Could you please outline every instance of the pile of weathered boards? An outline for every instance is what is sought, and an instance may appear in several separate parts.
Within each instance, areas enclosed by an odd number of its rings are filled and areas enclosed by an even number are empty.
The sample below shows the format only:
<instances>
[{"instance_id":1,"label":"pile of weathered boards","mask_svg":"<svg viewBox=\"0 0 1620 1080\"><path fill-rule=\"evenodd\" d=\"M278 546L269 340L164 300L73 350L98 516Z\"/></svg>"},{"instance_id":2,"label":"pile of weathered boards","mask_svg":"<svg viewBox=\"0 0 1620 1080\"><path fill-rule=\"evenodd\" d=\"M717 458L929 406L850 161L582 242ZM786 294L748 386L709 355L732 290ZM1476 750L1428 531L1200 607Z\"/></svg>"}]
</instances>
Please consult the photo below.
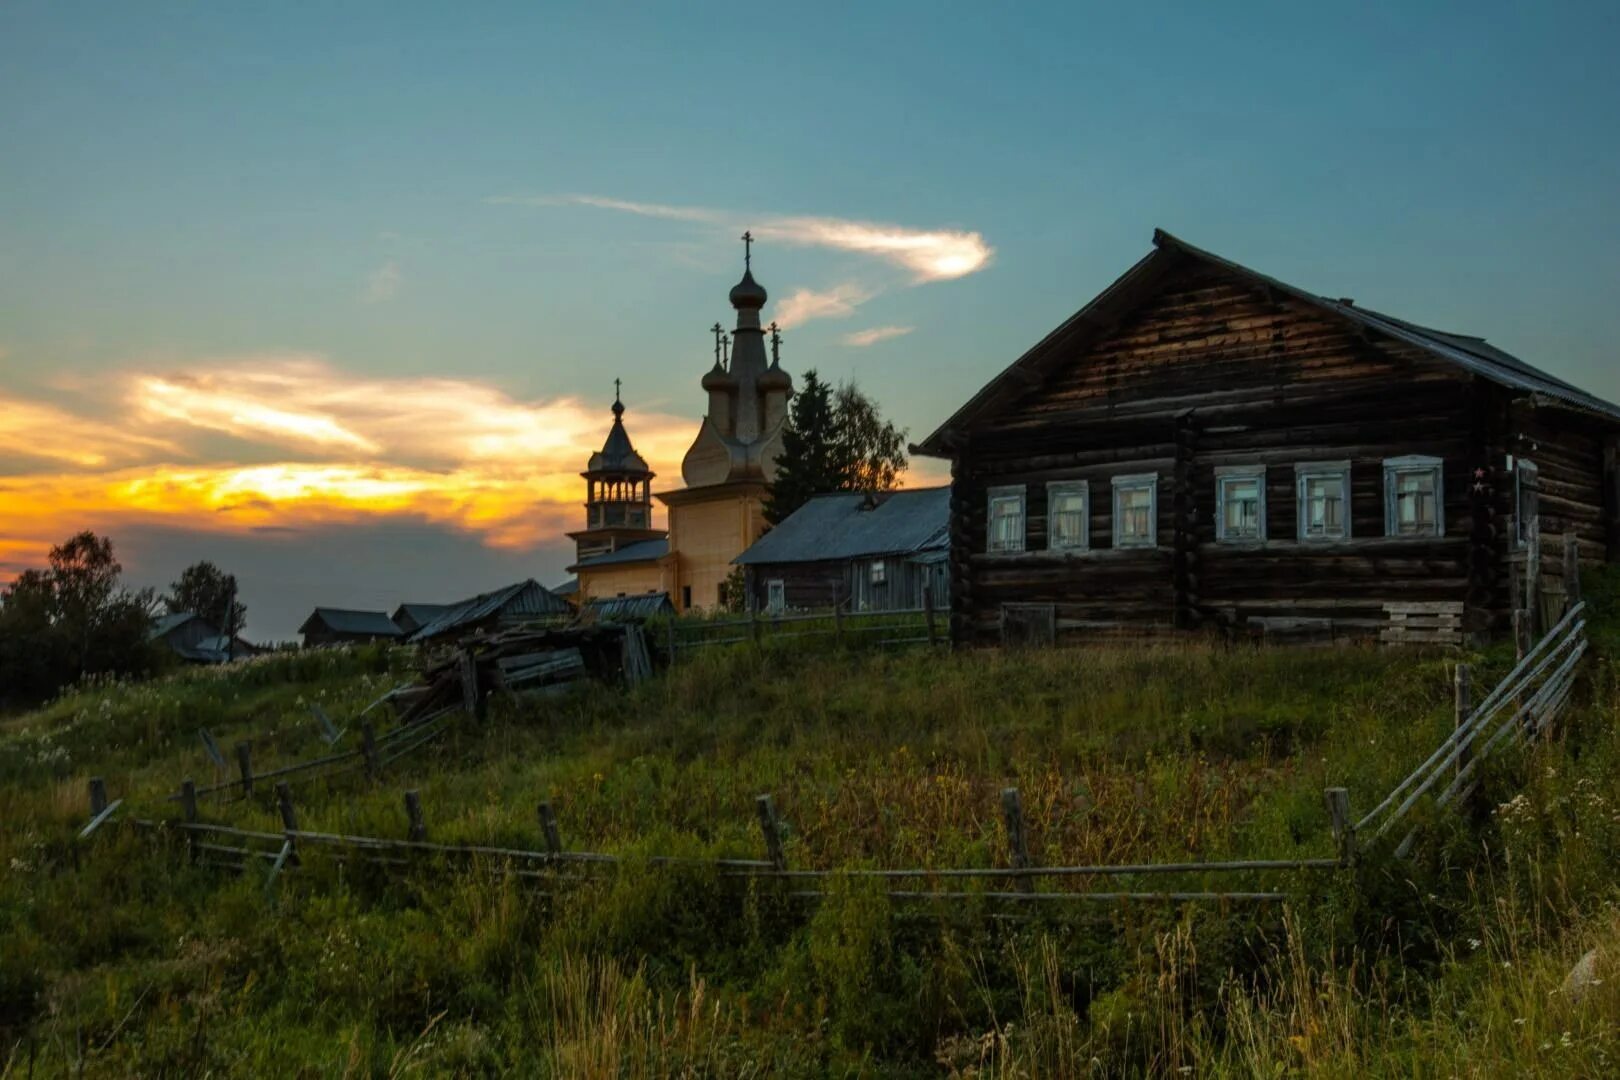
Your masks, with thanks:
<instances>
[{"instance_id":1,"label":"pile of weathered boards","mask_svg":"<svg viewBox=\"0 0 1620 1080\"><path fill-rule=\"evenodd\" d=\"M599 623L567 627L502 629L460 640L453 649L424 651L422 658L423 683L394 692L402 723L414 724L460 705L473 715L482 716L489 694L501 692L553 692L586 678L632 685L652 675L652 663L644 630L636 624Z\"/></svg>"}]
</instances>

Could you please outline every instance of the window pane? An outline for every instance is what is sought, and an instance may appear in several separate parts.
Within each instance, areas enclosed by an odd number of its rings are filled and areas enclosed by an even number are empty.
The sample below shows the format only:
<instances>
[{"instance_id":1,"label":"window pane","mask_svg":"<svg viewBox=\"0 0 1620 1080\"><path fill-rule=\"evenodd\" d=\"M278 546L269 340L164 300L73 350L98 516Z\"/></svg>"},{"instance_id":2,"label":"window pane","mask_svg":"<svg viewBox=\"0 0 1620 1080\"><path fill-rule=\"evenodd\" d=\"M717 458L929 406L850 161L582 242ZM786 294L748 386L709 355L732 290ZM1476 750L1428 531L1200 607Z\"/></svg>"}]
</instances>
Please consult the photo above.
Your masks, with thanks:
<instances>
[{"instance_id":1,"label":"window pane","mask_svg":"<svg viewBox=\"0 0 1620 1080\"><path fill-rule=\"evenodd\" d=\"M1146 539L1150 535L1152 494L1150 490L1139 488L1123 488L1118 491L1117 502L1120 517L1119 532L1122 539Z\"/></svg>"},{"instance_id":2,"label":"window pane","mask_svg":"<svg viewBox=\"0 0 1620 1080\"><path fill-rule=\"evenodd\" d=\"M1395 497L1396 524L1398 533L1419 535L1437 533L1437 473L1432 468L1419 471L1404 471L1396 474Z\"/></svg>"},{"instance_id":3,"label":"window pane","mask_svg":"<svg viewBox=\"0 0 1620 1080\"><path fill-rule=\"evenodd\" d=\"M1307 535L1320 536L1343 536L1343 513L1344 485L1342 477L1308 477L1305 484L1306 504L1304 508Z\"/></svg>"},{"instance_id":4,"label":"window pane","mask_svg":"<svg viewBox=\"0 0 1620 1080\"><path fill-rule=\"evenodd\" d=\"M1024 528L1022 499L1017 496L996 496L990 503L989 544L991 551L1022 551Z\"/></svg>"},{"instance_id":5,"label":"window pane","mask_svg":"<svg viewBox=\"0 0 1620 1080\"><path fill-rule=\"evenodd\" d=\"M1260 534L1260 490L1258 478L1234 478L1223 481L1223 505L1224 509L1223 530L1226 538L1257 538Z\"/></svg>"},{"instance_id":6,"label":"window pane","mask_svg":"<svg viewBox=\"0 0 1620 1080\"><path fill-rule=\"evenodd\" d=\"M1051 547L1079 546L1083 543L1086 525L1085 516L1084 495L1078 491L1056 491L1051 494L1049 509L1049 527L1051 535Z\"/></svg>"}]
</instances>

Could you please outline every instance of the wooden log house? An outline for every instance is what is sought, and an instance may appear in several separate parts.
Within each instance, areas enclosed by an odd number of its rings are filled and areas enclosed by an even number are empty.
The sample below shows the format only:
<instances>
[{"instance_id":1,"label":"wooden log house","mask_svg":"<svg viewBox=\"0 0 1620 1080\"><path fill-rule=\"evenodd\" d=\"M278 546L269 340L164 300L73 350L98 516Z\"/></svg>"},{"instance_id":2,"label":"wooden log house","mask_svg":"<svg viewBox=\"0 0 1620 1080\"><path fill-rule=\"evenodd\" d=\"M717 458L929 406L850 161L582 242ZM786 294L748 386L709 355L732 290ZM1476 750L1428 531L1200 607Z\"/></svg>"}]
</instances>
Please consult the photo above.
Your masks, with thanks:
<instances>
[{"instance_id":1,"label":"wooden log house","mask_svg":"<svg viewBox=\"0 0 1620 1080\"><path fill-rule=\"evenodd\" d=\"M913 451L951 460L951 627L958 643L990 643L1035 624L1060 637L1217 630L1243 636L1302 631L1333 639L1386 637L1408 620L1428 619L1428 632L1397 640L1451 640L1505 631L1520 591L1561 592L1563 536L1576 535L1582 564L1620 558L1620 409L1473 337L1437 331L1285 284L1156 231L1153 252L984 387Z\"/></svg>"}]
</instances>

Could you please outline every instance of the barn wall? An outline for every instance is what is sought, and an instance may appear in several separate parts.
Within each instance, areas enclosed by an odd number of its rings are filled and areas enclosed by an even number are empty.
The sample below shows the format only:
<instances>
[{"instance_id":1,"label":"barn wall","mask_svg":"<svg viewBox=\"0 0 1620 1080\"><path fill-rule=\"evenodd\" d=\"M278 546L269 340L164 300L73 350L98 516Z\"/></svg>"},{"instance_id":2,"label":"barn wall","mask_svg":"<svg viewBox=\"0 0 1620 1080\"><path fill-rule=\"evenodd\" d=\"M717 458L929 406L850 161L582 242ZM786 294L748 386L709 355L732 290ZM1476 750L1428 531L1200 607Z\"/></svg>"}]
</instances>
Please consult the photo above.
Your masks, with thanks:
<instances>
[{"instance_id":1,"label":"barn wall","mask_svg":"<svg viewBox=\"0 0 1620 1080\"><path fill-rule=\"evenodd\" d=\"M1488 483L1483 498L1474 489L1474 469L1492 469L1490 440L1503 441L1501 416L1493 427L1480 416L1496 399L1465 374L1412 348L1373 341L1308 306L1209 266L1189 265L1168 278L1160 295L1084 350L1062 359L1042 383L966 432L953 469L953 630L963 642L995 640L1002 603L1054 603L1059 634L1146 633L1211 626L1245 629L1253 619L1282 616L1328 619L1337 635L1372 634L1383 621L1385 601L1466 601L1470 627L1487 627L1506 595L1490 574L1494 536L1475 531L1495 514ZM1444 460L1444 536L1407 540L1384 537L1383 459L1408 454L1435 455ZM1327 544L1296 541L1295 463L1340 459L1351 462L1351 541ZM1267 541L1246 547L1216 543L1215 470L1219 465L1267 465ZM1158 474L1158 546L1148 551L1112 548L1111 477L1136 473ZM1047 553L1046 482L1075 479L1091 482L1090 552ZM986 554L986 489L1026 484L1026 554Z\"/></svg>"}]
</instances>

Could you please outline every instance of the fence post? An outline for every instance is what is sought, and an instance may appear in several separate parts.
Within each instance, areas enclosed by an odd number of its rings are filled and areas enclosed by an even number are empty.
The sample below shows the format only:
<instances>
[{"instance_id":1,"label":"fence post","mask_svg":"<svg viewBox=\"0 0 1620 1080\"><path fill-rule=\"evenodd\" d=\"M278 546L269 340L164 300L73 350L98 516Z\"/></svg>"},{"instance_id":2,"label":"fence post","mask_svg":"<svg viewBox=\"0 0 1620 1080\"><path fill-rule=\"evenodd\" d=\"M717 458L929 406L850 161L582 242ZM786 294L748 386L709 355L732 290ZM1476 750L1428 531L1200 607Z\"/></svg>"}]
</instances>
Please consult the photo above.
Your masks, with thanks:
<instances>
[{"instance_id":1,"label":"fence post","mask_svg":"<svg viewBox=\"0 0 1620 1080\"><path fill-rule=\"evenodd\" d=\"M89 785L90 814L92 818L104 811L108 803L106 784L103 777L98 776L90 778Z\"/></svg>"},{"instance_id":2,"label":"fence post","mask_svg":"<svg viewBox=\"0 0 1620 1080\"><path fill-rule=\"evenodd\" d=\"M460 651L458 664L463 693L465 710L470 717L479 720L484 719L484 708L479 686L476 662L469 647Z\"/></svg>"},{"instance_id":3,"label":"fence post","mask_svg":"<svg viewBox=\"0 0 1620 1080\"><path fill-rule=\"evenodd\" d=\"M1333 837L1337 845L1339 858L1346 866L1355 862L1355 846L1354 827L1350 813L1348 792L1346 788L1338 787L1325 788L1325 802L1330 818Z\"/></svg>"},{"instance_id":4,"label":"fence post","mask_svg":"<svg viewBox=\"0 0 1620 1080\"><path fill-rule=\"evenodd\" d=\"M362 750L368 779L375 781L380 772L374 728L370 721L363 723L361 728L362 744Z\"/></svg>"},{"instance_id":5,"label":"fence post","mask_svg":"<svg viewBox=\"0 0 1620 1080\"><path fill-rule=\"evenodd\" d=\"M549 801L541 801L538 806L538 814L548 853L554 857L561 854L563 849L560 837L560 832L553 808Z\"/></svg>"},{"instance_id":6,"label":"fence post","mask_svg":"<svg viewBox=\"0 0 1620 1080\"><path fill-rule=\"evenodd\" d=\"M835 644L841 648L843 644L843 619L841 590L836 584L833 588L833 610L835 629Z\"/></svg>"},{"instance_id":7,"label":"fence post","mask_svg":"<svg viewBox=\"0 0 1620 1080\"><path fill-rule=\"evenodd\" d=\"M285 781L281 781L276 784L276 791L280 815L286 832L296 832L298 828L289 783Z\"/></svg>"},{"instance_id":8,"label":"fence post","mask_svg":"<svg viewBox=\"0 0 1620 1080\"><path fill-rule=\"evenodd\" d=\"M253 776L251 758L251 743L244 741L237 743L235 748L244 796L249 796L253 795Z\"/></svg>"},{"instance_id":9,"label":"fence post","mask_svg":"<svg viewBox=\"0 0 1620 1080\"><path fill-rule=\"evenodd\" d=\"M786 869L786 862L782 844L780 824L776 812L772 795L762 794L756 797L756 810L768 857L774 868L779 871Z\"/></svg>"},{"instance_id":10,"label":"fence post","mask_svg":"<svg viewBox=\"0 0 1620 1080\"><path fill-rule=\"evenodd\" d=\"M923 594L923 604L927 634L928 644L932 649L937 643L934 603L930 584L925 575Z\"/></svg>"},{"instance_id":11,"label":"fence post","mask_svg":"<svg viewBox=\"0 0 1620 1080\"><path fill-rule=\"evenodd\" d=\"M404 791L404 805L409 822L407 838L414 842L425 841L428 837L418 789Z\"/></svg>"},{"instance_id":12,"label":"fence post","mask_svg":"<svg viewBox=\"0 0 1620 1080\"><path fill-rule=\"evenodd\" d=\"M1530 646L1529 621L1527 612L1523 609L1515 609L1512 613L1512 629L1515 647L1516 661L1522 661L1529 650Z\"/></svg>"},{"instance_id":13,"label":"fence post","mask_svg":"<svg viewBox=\"0 0 1620 1080\"><path fill-rule=\"evenodd\" d=\"M1026 832L1019 791L1014 786L1001 790L1001 801L1012 865L1017 869L1025 869L1031 865L1027 844ZM1017 887L1022 891L1033 891L1033 880L1027 876L1020 876L1015 879Z\"/></svg>"},{"instance_id":14,"label":"fence post","mask_svg":"<svg viewBox=\"0 0 1620 1080\"><path fill-rule=\"evenodd\" d=\"M183 818L187 823L196 823L199 819L196 795L196 787L193 779L188 777L182 781L180 792ZM191 830L186 830L186 845L188 861L195 862L196 858L195 835Z\"/></svg>"},{"instance_id":15,"label":"fence post","mask_svg":"<svg viewBox=\"0 0 1620 1080\"><path fill-rule=\"evenodd\" d=\"M1581 601L1579 555L1579 542L1576 533L1572 531L1566 531L1564 535L1564 561L1565 613Z\"/></svg>"},{"instance_id":16,"label":"fence post","mask_svg":"<svg viewBox=\"0 0 1620 1080\"><path fill-rule=\"evenodd\" d=\"M758 612L751 596L749 596L747 606L750 638L756 645L760 640L760 632Z\"/></svg>"},{"instance_id":17,"label":"fence post","mask_svg":"<svg viewBox=\"0 0 1620 1080\"><path fill-rule=\"evenodd\" d=\"M677 648L675 618L671 617L666 624L668 663L668 667L674 667Z\"/></svg>"},{"instance_id":18,"label":"fence post","mask_svg":"<svg viewBox=\"0 0 1620 1080\"><path fill-rule=\"evenodd\" d=\"M1454 725L1456 729L1461 729L1470 722L1473 708L1471 678L1471 670L1468 664L1458 663L1454 673ZM1471 745L1463 743L1458 753L1455 768L1459 774L1466 768L1473 755L1473 749Z\"/></svg>"}]
</instances>

